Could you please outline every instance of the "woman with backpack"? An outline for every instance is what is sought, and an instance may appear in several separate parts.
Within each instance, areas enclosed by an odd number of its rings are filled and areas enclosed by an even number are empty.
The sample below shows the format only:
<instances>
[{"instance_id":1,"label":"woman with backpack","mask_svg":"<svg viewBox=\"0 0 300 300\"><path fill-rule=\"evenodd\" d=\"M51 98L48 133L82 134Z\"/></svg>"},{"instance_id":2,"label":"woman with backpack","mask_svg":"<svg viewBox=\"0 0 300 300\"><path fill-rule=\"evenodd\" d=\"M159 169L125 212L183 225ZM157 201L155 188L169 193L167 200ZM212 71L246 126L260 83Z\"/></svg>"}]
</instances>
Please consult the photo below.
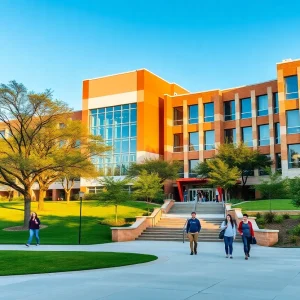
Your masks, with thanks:
<instances>
[{"instance_id":1,"label":"woman with backpack","mask_svg":"<svg viewBox=\"0 0 300 300\"><path fill-rule=\"evenodd\" d=\"M221 227L222 231L224 231L224 240L225 248L226 258L230 257L230 259L233 259L232 252L233 254L233 241L235 240L236 236L236 226L235 222L230 214L227 214L226 219L222 222Z\"/></svg>"}]
</instances>

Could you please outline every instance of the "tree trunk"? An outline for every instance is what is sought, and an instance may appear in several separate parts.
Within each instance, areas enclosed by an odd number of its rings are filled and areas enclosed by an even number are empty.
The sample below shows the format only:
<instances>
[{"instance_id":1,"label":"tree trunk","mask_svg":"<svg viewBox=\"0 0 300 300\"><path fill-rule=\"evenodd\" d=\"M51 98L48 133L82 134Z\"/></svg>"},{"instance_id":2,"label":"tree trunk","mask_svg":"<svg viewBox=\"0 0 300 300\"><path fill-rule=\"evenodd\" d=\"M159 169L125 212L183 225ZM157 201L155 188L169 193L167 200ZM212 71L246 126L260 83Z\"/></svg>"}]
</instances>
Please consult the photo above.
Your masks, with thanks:
<instances>
[{"instance_id":1,"label":"tree trunk","mask_svg":"<svg viewBox=\"0 0 300 300\"><path fill-rule=\"evenodd\" d=\"M224 194L225 198L225 205L227 202L227 196L228 190L226 189L224 189L224 192L225 196Z\"/></svg>"},{"instance_id":2,"label":"tree trunk","mask_svg":"<svg viewBox=\"0 0 300 300\"><path fill-rule=\"evenodd\" d=\"M29 227L29 223L31 211L31 197L30 192L26 192L24 196L24 222L23 226L24 228L28 228Z\"/></svg>"},{"instance_id":3,"label":"tree trunk","mask_svg":"<svg viewBox=\"0 0 300 300\"><path fill-rule=\"evenodd\" d=\"M39 199L38 206L38 210L44 210L44 199L46 195L46 191L41 189L39 191Z\"/></svg>"},{"instance_id":4,"label":"tree trunk","mask_svg":"<svg viewBox=\"0 0 300 300\"><path fill-rule=\"evenodd\" d=\"M65 191L66 199L68 205L70 201L70 192L72 191L68 190L70 191Z\"/></svg>"},{"instance_id":5,"label":"tree trunk","mask_svg":"<svg viewBox=\"0 0 300 300\"><path fill-rule=\"evenodd\" d=\"M117 226L118 218L118 209L117 211L118 207L119 206L115 205L115 222Z\"/></svg>"}]
</instances>

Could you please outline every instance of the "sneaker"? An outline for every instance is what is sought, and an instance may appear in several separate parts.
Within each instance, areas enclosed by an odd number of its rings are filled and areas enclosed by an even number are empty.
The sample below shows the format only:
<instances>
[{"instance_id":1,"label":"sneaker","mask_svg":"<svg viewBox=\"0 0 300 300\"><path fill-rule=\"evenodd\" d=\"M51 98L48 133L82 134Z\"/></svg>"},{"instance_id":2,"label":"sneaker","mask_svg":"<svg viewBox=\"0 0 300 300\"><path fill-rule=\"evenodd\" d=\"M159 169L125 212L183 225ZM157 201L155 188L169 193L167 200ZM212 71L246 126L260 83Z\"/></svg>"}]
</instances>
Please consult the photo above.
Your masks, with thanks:
<instances>
[{"instance_id":1,"label":"sneaker","mask_svg":"<svg viewBox=\"0 0 300 300\"><path fill-rule=\"evenodd\" d=\"M25 244L26 247L29 247L29 244Z\"/></svg>"},{"instance_id":2,"label":"sneaker","mask_svg":"<svg viewBox=\"0 0 300 300\"><path fill-rule=\"evenodd\" d=\"M233 256L231 254L230 259L233 259Z\"/></svg>"},{"instance_id":3,"label":"sneaker","mask_svg":"<svg viewBox=\"0 0 300 300\"><path fill-rule=\"evenodd\" d=\"M248 260L248 255L246 255L245 258L245 260Z\"/></svg>"},{"instance_id":4,"label":"sneaker","mask_svg":"<svg viewBox=\"0 0 300 300\"><path fill-rule=\"evenodd\" d=\"M230 256L226 255L226 259L227 258Z\"/></svg>"},{"instance_id":5,"label":"sneaker","mask_svg":"<svg viewBox=\"0 0 300 300\"><path fill-rule=\"evenodd\" d=\"M191 252L190 255L193 255L195 253Z\"/></svg>"},{"instance_id":6,"label":"sneaker","mask_svg":"<svg viewBox=\"0 0 300 300\"><path fill-rule=\"evenodd\" d=\"M39 246L41 244L36 244L36 246Z\"/></svg>"},{"instance_id":7,"label":"sneaker","mask_svg":"<svg viewBox=\"0 0 300 300\"><path fill-rule=\"evenodd\" d=\"M195 249L194 254L197 255L197 250L196 251Z\"/></svg>"}]
</instances>

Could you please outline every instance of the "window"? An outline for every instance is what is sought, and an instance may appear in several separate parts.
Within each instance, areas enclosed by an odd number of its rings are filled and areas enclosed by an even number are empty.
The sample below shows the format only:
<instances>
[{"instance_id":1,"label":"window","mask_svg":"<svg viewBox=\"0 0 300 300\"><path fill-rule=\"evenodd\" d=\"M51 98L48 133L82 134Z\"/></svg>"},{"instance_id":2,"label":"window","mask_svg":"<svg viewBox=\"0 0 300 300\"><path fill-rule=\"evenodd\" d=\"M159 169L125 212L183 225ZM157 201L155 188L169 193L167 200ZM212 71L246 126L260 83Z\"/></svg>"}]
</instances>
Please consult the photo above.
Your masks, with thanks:
<instances>
[{"instance_id":1,"label":"window","mask_svg":"<svg viewBox=\"0 0 300 300\"><path fill-rule=\"evenodd\" d=\"M294 76L285 77L285 86L286 100L295 99L299 98L298 97L298 79L296 75Z\"/></svg>"},{"instance_id":2,"label":"window","mask_svg":"<svg viewBox=\"0 0 300 300\"><path fill-rule=\"evenodd\" d=\"M262 95L257 97L257 116L267 116L268 114L268 96L266 95Z\"/></svg>"},{"instance_id":3,"label":"window","mask_svg":"<svg viewBox=\"0 0 300 300\"><path fill-rule=\"evenodd\" d=\"M300 133L300 111L298 110L291 110L286 112L287 117L287 134L295 134Z\"/></svg>"},{"instance_id":4,"label":"window","mask_svg":"<svg viewBox=\"0 0 300 300\"><path fill-rule=\"evenodd\" d=\"M281 153L276 153L275 156L275 163L276 171L281 173L282 172L281 157Z\"/></svg>"},{"instance_id":5,"label":"window","mask_svg":"<svg viewBox=\"0 0 300 300\"><path fill-rule=\"evenodd\" d=\"M278 122L279 123L275 123L275 144L280 144L280 123Z\"/></svg>"},{"instance_id":6,"label":"window","mask_svg":"<svg viewBox=\"0 0 300 300\"><path fill-rule=\"evenodd\" d=\"M112 150L107 152L101 159L94 159L93 162L102 176L119 176L126 175L130 164L131 163L136 161L136 149L137 127L136 121L137 119L137 107L136 103L132 103L96 109L90 110L90 134L102 136L106 144L112 146Z\"/></svg>"},{"instance_id":7,"label":"window","mask_svg":"<svg viewBox=\"0 0 300 300\"><path fill-rule=\"evenodd\" d=\"M291 145L288 145L288 158L289 168L300 168L300 144L295 144Z\"/></svg>"},{"instance_id":8,"label":"window","mask_svg":"<svg viewBox=\"0 0 300 300\"><path fill-rule=\"evenodd\" d=\"M204 106L204 122L213 122L214 120L214 103L205 103Z\"/></svg>"},{"instance_id":9,"label":"window","mask_svg":"<svg viewBox=\"0 0 300 300\"><path fill-rule=\"evenodd\" d=\"M184 178L184 162L182 159L181 161L177 161L179 162L181 166L179 170L178 177L180 178Z\"/></svg>"},{"instance_id":10,"label":"window","mask_svg":"<svg viewBox=\"0 0 300 300\"><path fill-rule=\"evenodd\" d=\"M175 107L173 111L173 118L174 122L173 123L174 126L179 125L183 125L183 107Z\"/></svg>"},{"instance_id":11,"label":"window","mask_svg":"<svg viewBox=\"0 0 300 300\"><path fill-rule=\"evenodd\" d=\"M99 193L105 188L103 187L88 187L87 189L89 194L94 194Z\"/></svg>"},{"instance_id":12,"label":"window","mask_svg":"<svg viewBox=\"0 0 300 300\"><path fill-rule=\"evenodd\" d=\"M189 135L189 151L199 151L199 133L197 132L190 132Z\"/></svg>"},{"instance_id":13,"label":"window","mask_svg":"<svg viewBox=\"0 0 300 300\"><path fill-rule=\"evenodd\" d=\"M242 130L242 139L244 144L250 147L251 147L253 146L253 142L252 127L243 127Z\"/></svg>"},{"instance_id":14,"label":"window","mask_svg":"<svg viewBox=\"0 0 300 300\"><path fill-rule=\"evenodd\" d=\"M209 130L211 131L205 131L205 148L203 149L207 150L211 150L215 149L215 137L214 130Z\"/></svg>"},{"instance_id":15,"label":"window","mask_svg":"<svg viewBox=\"0 0 300 300\"><path fill-rule=\"evenodd\" d=\"M59 129L62 129L66 127L67 126L63 123L59 123Z\"/></svg>"},{"instance_id":16,"label":"window","mask_svg":"<svg viewBox=\"0 0 300 300\"><path fill-rule=\"evenodd\" d=\"M192 178L190 177L194 178L197 177L197 173L195 171L195 167L198 165L199 161L200 160L195 159L197 160L189 160L189 177Z\"/></svg>"},{"instance_id":17,"label":"window","mask_svg":"<svg viewBox=\"0 0 300 300\"><path fill-rule=\"evenodd\" d=\"M188 123L191 124L197 124L198 122L198 105L192 105L188 107L189 113L189 118Z\"/></svg>"},{"instance_id":18,"label":"window","mask_svg":"<svg viewBox=\"0 0 300 300\"><path fill-rule=\"evenodd\" d=\"M259 171L259 176L263 176L268 175L268 168L265 168L257 170ZM271 157L269 156L271 155L264 155L270 160Z\"/></svg>"},{"instance_id":19,"label":"window","mask_svg":"<svg viewBox=\"0 0 300 300\"><path fill-rule=\"evenodd\" d=\"M262 125L258 126L259 142L259 146L265 146L270 144L270 131L269 126L267 123L266 125Z\"/></svg>"},{"instance_id":20,"label":"window","mask_svg":"<svg viewBox=\"0 0 300 300\"><path fill-rule=\"evenodd\" d=\"M225 121L235 120L235 101L233 100L231 101L229 101L224 103L224 107Z\"/></svg>"},{"instance_id":21,"label":"window","mask_svg":"<svg viewBox=\"0 0 300 300\"><path fill-rule=\"evenodd\" d=\"M174 143L173 152L183 152L183 134L181 133L177 133L179 134L174 134Z\"/></svg>"},{"instance_id":22,"label":"window","mask_svg":"<svg viewBox=\"0 0 300 300\"><path fill-rule=\"evenodd\" d=\"M251 98L244 98L246 99L241 99L241 119L251 118L252 116L252 115Z\"/></svg>"},{"instance_id":23,"label":"window","mask_svg":"<svg viewBox=\"0 0 300 300\"><path fill-rule=\"evenodd\" d=\"M277 93L273 93L273 100L274 114L278 114L279 112L279 106L278 93L276 92Z\"/></svg>"},{"instance_id":24,"label":"window","mask_svg":"<svg viewBox=\"0 0 300 300\"><path fill-rule=\"evenodd\" d=\"M225 132L225 143L234 143L235 145L236 141L236 129L234 128L232 129L226 129Z\"/></svg>"}]
</instances>

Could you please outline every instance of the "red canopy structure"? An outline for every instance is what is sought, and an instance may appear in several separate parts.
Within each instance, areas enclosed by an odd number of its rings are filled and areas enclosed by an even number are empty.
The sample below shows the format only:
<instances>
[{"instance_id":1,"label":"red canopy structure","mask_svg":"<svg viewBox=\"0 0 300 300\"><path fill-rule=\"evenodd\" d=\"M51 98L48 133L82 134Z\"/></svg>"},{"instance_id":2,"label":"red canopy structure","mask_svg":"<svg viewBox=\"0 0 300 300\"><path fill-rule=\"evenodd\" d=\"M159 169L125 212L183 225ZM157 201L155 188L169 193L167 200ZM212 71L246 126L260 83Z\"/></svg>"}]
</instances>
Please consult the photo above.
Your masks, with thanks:
<instances>
[{"instance_id":1,"label":"red canopy structure","mask_svg":"<svg viewBox=\"0 0 300 300\"><path fill-rule=\"evenodd\" d=\"M183 185L188 183L189 184L206 184L208 183L208 179L206 178L179 178L181 179L177 179L176 181L178 188L180 199L181 203L182 202L184 201L183 190ZM222 189L218 187L219 197L219 202L222 198Z\"/></svg>"}]
</instances>

